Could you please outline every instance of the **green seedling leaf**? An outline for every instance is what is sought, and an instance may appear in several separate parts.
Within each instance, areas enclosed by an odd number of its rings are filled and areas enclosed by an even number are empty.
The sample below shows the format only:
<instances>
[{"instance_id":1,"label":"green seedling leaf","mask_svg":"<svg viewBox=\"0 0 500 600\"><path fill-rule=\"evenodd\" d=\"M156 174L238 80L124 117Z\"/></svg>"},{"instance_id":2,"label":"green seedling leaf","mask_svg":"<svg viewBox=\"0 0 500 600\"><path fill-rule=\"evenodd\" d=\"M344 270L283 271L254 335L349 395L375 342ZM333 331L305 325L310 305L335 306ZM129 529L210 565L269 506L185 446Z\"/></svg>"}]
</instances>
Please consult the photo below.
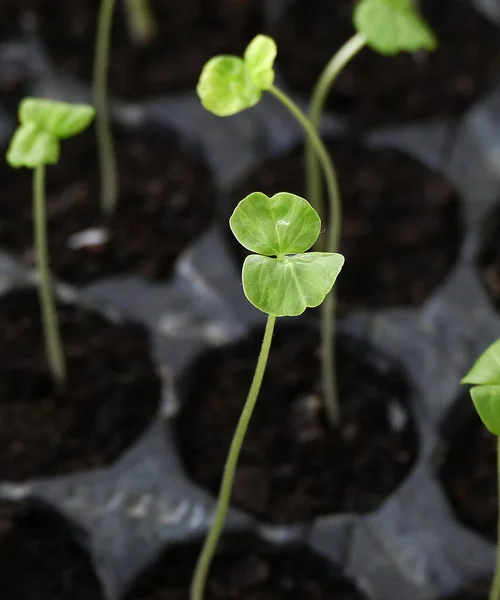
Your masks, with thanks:
<instances>
[{"instance_id":1,"label":"green seedling leaf","mask_svg":"<svg viewBox=\"0 0 500 600\"><path fill-rule=\"evenodd\" d=\"M275 76L273 68L275 59L277 55L277 47L275 41L268 36L262 35L257 35L248 46L244 55L244 61L255 84L260 90L267 90L273 85Z\"/></svg>"},{"instance_id":2,"label":"green seedling leaf","mask_svg":"<svg viewBox=\"0 0 500 600\"><path fill-rule=\"evenodd\" d=\"M463 384L482 385L500 385L500 338L490 346L477 360L471 369L461 381Z\"/></svg>"},{"instance_id":3,"label":"green seedling leaf","mask_svg":"<svg viewBox=\"0 0 500 600\"><path fill-rule=\"evenodd\" d=\"M300 315L308 308L319 306L332 288L339 273L344 263L344 257L339 254L310 252L276 259L265 256L251 255L244 262L242 275L244 291L247 298L254 306L266 313L279 317Z\"/></svg>"},{"instance_id":4,"label":"green seedling leaf","mask_svg":"<svg viewBox=\"0 0 500 600\"><path fill-rule=\"evenodd\" d=\"M496 436L500 436L500 385L485 385L471 388L471 396L476 410L481 420L487 429Z\"/></svg>"},{"instance_id":5,"label":"green seedling leaf","mask_svg":"<svg viewBox=\"0 0 500 600\"><path fill-rule=\"evenodd\" d=\"M293 194L282 192L275 195L271 198L261 192L255 192L248 196L239 203L230 219L230 226L233 233L239 242L250 251L267 256L281 256L304 252L313 246L319 236L321 225L320 217L306 200Z\"/></svg>"},{"instance_id":6,"label":"green seedling leaf","mask_svg":"<svg viewBox=\"0 0 500 600\"><path fill-rule=\"evenodd\" d=\"M21 103L19 109L19 118L22 125L31 124L36 125L39 130L52 135L60 140L66 139L75 135L86 129L90 124L94 118L95 112L94 108L88 105L80 104L73 104L40 98L26 98Z\"/></svg>"},{"instance_id":7,"label":"green seedling leaf","mask_svg":"<svg viewBox=\"0 0 500 600\"><path fill-rule=\"evenodd\" d=\"M202 71L197 87L197 92L204 108L208 111L218 116L230 116L238 113L257 104L261 98L262 93L253 80L243 59L235 56L217 56L208 61Z\"/></svg>"},{"instance_id":8,"label":"green seedling leaf","mask_svg":"<svg viewBox=\"0 0 500 600\"><path fill-rule=\"evenodd\" d=\"M421 50L435 50L437 46L437 40L433 32L414 6L411 0L360 0L354 11L354 23L357 31L365 37L367 45L378 52L385 55L393 55L403 51L410 52Z\"/></svg>"},{"instance_id":9,"label":"green seedling leaf","mask_svg":"<svg viewBox=\"0 0 500 600\"><path fill-rule=\"evenodd\" d=\"M203 105L206 110L218 116L230 116L238 113L257 104L262 96L262 92L270 88L274 81L274 73L273 66L277 51L275 42L269 36L259 35L254 38L245 51L244 58L230 55L216 56L209 60L203 68L197 87L197 92Z\"/></svg>"},{"instance_id":10,"label":"green seedling leaf","mask_svg":"<svg viewBox=\"0 0 500 600\"><path fill-rule=\"evenodd\" d=\"M14 134L9 146L6 158L8 163L13 167L18 168L22 167L35 168L42 165L55 164L58 162L60 153L60 144L57 138L43 131L41 131L32 123L26 123L18 128Z\"/></svg>"}]
</instances>

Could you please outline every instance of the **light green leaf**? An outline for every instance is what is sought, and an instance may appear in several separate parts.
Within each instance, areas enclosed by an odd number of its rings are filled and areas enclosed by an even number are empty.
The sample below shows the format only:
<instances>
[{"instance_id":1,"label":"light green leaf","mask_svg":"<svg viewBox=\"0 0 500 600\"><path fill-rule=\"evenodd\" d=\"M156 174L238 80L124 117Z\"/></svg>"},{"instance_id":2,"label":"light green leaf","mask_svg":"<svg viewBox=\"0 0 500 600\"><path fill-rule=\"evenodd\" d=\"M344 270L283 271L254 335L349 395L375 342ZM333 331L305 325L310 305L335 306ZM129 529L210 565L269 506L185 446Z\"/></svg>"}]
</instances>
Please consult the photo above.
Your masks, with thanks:
<instances>
[{"instance_id":1,"label":"light green leaf","mask_svg":"<svg viewBox=\"0 0 500 600\"><path fill-rule=\"evenodd\" d=\"M58 162L60 153L60 143L56 137L38 129L36 125L32 123L27 123L18 127L11 140L6 157L8 163L15 168L22 167L35 168L42 165L55 164Z\"/></svg>"},{"instance_id":2,"label":"light green leaf","mask_svg":"<svg viewBox=\"0 0 500 600\"><path fill-rule=\"evenodd\" d=\"M414 6L411 0L360 0L354 11L354 23L358 32L364 35L368 46L382 54L393 55L403 51L412 52L420 50L435 50L437 46L437 40L433 32Z\"/></svg>"},{"instance_id":3,"label":"light green leaf","mask_svg":"<svg viewBox=\"0 0 500 600\"><path fill-rule=\"evenodd\" d=\"M242 275L244 291L247 298L254 306L266 313L279 317L300 315L308 308L319 306L333 286L338 275L344 263L344 257L339 254L311 252L277 259L264 256L252 255L245 259Z\"/></svg>"},{"instance_id":4,"label":"light green leaf","mask_svg":"<svg viewBox=\"0 0 500 600\"><path fill-rule=\"evenodd\" d=\"M476 361L471 369L461 381L463 384L482 385L500 385L500 339L491 344L488 348Z\"/></svg>"},{"instance_id":5,"label":"light green leaf","mask_svg":"<svg viewBox=\"0 0 500 600\"><path fill-rule=\"evenodd\" d=\"M243 59L235 56L217 56L208 61L202 71L197 87L197 92L202 104L206 110L218 116L230 116L238 113L257 104L262 96L262 92L254 82Z\"/></svg>"},{"instance_id":6,"label":"light green leaf","mask_svg":"<svg viewBox=\"0 0 500 600\"><path fill-rule=\"evenodd\" d=\"M482 422L489 431L495 435L500 436L500 385L474 387L471 390L471 396L477 412Z\"/></svg>"},{"instance_id":7,"label":"light green leaf","mask_svg":"<svg viewBox=\"0 0 500 600\"><path fill-rule=\"evenodd\" d=\"M320 234L321 222L317 213L305 199L290 193L280 192L271 198L261 192L256 192L249 195L238 204L230 219L230 226L233 233L240 243L250 251L267 256L280 256L304 252L313 246Z\"/></svg>"},{"instance_id":8,"label":"light green leaf","mask_svg":"<svg viewBox=\"0 0 500 600\"><path fill-rule=\"evenodd\" d=\"M256 86L262 90L268 90L273 84L275 75L273 68L274 62L277 55L277 47L275 42L271 37L263 35L257 35L250 43L247 48L244 55L244 60L250 74Z\"/></svg>"},{"instance_id":9,"label":"light green leaf","mask_svg":"<svg viewBox=\"0 0 500 600\"><path fill-rule=\"evenodd\" d=\"M19 118L22 125L31 123L37 126L39 130L50 134L61 140L74 136L87 128L93 120L95 113L94 108L88 105L82 104L73 104L41 98L27 98L21 101L19 109Z\"/></svg>"}]
</instances>

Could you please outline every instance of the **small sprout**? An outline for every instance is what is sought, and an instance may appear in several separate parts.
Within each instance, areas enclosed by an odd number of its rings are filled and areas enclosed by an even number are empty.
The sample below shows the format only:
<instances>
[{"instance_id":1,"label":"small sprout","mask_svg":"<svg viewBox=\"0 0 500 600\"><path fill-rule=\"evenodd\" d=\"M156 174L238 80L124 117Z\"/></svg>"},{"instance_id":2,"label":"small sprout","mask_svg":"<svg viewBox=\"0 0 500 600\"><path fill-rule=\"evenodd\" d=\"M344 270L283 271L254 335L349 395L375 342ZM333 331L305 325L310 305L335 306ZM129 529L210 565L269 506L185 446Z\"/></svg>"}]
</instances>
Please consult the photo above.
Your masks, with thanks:
<instances>
[{"instance_id":1,"label":"small sprout","mask_svg":"<svg viewBox=\"0 0 500 600\"><path fill-rule=\"evenodd\" d=\"M54 380L60 387L65 383L65 361L58 326L56 309L52 291L48 252L45 195L45 166L57 164L60 153L60 141L77 134L89 126L94 116L94 110L91 106L79 104L70 104L47 99L27 98L22 101L19 108L20 125L13 135L6 157L8 163L15 168L26 167L34 169L33 204L33 218L36 255L40 281L39 292L47 357Z\"/></svg>"},{"instance_id":2,"label":"small sprout","mask_svg":"<svg viewBox=\"0 0 500 600\"><path fill-rule=\"evenodd\" d=\"M257 104L262 96L262 92L271 88L274 81L274 73L273 66L277 51L275 41L265 35L258 35L249 45L245 52L244 58L229 55L217 56L208 61L202 71L197 87L197 92L205 109L218 116L230 116L238 113Z\"/></svg>"},{"instance_id":3,"label":"small sprout","mask_svg":"<svg viewBox=\"0 0 500 600\"><path fill-rule=\"evenodd\" d=\"M394 55L402 51L413 52L420 50L435 50L437 46L437 40L433 32L414 6L411 0L360 0L354 11L354 23L357 31L363 35L368 46L380 53L386 55Z\"/></svg>"},{"instance_id":4,"label":"small sprout","mask_svg":"<svg viewBox=\"0 0 500 600\"><path fill-rule=\"evenodd\" d=\"M244 247L256 253L246 258L243 267L242 276L245 295L252 304L265 313L276 316L296 316L302 314L306 309L319 306L332 288L344 262L344 256L334 253L306 252L317 240L320 234L321 222L317 213L305 199L290 193L279 193L271 198L262 193L256 192L248 196L238 204L230 220L230 226L235 236Z\"/></svg>"},{"instance_id":5,"label":"small sprout","mask_svg":"<svg viewBox=\"0 0 500 600\"><path fill-rule=\"evenodd\" d=\"M471 388L471 396L477 412L483 423L489 431L495 435L500 436L500 340L497 340L479 357L474 365L467 375L462 380L462 384L470 384L475 386Z\"/></svg>"}]
</instances>

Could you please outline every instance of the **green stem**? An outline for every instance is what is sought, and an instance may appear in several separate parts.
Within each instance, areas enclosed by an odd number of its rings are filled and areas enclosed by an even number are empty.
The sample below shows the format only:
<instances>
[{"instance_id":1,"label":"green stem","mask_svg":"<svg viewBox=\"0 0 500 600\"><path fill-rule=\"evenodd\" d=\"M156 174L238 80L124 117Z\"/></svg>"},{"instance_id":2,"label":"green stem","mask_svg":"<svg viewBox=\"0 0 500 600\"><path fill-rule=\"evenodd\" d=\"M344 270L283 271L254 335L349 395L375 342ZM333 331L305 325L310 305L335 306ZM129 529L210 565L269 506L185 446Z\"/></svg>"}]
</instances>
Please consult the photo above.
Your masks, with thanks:
<instances>
[{"instance_id":1,"label":"green stem","mask_svg":"<svg viewBox=\"0 0 500 600\"><path fill-rule=\"evenodd\" d=\"M337 252L339 246L342 214L341 209L340 195L336 173L333 163L321 139L309 120L295 103L276 87L272 86L269 91L289 110L303 128L313 148L322 167L327 186L330 214L326 248L326 252ZM321 331L322 345L322 377L325 406L330 422L335 425L339 425L340 415L337 388L335 364L334 340L335 334L334 327L335 321L334 317L335 299L334 288L327 297L322 307ZM312 198L311 203L321 217L322 212ZM327 314L328 309L333 312Z\"/></svg>"},{"instance_id":2,"label":"green stem","mask_svg":"<svg viewBox=\"0 0 500 600\"><path fill-rule=\"evenodd\" d=\"M153 12L151 8L149 0L125 0L125 5L127 22L131 38L137 43L141 44L149 42L156 36L157 31L157 27Z\"/></svg>"},{"instance_id":3,"label":"green stem","mask_svg":"<svg viewBox=\"0 0 500 600\"><path fill-rule=\"evenodd\" d=\"M365 37L361 34L357 33L346 42L331 59L322 72L312 93L310 107L310 121L315 130L318 132L327 97L330 92L333 85L345 67L365 45ZM317 158L312 144L308 141L306 148L307 196L310 201L314 202L318 205L322 205L321 175Z\"/></svg>"},{"instance_id":4,"label":"green stem","mask_svg":"<svg viewBox=\"0 0 500 600\"><path fill-rule=\"evenodd\" d=\"M66 376L64 356L58 325L57 313L52 291L47 238L47 233L45 199L45 167L41 165L34 170L33 189L33 209L34 235L37 265L39 274L39 295L41 307L43 328L47 357L50 369L56 383L62 387Z\"/></svg>"},{"instance_id":5,"label":"green stem","mask_svg":"<svg viewBox=\"0 0 500 600\"><path fill-rule=\"evenodd\" d=\"M260 390L269 354L276 317L268 315L263 341L252 383L232 440L225 466L214 518L210 531L207 537L197 564L193 578L190 593L190 600L203 600L209 569L215 553L224 525L229 506L236 469L240 453L245 436Z\"/></svg>"},{"instance_id":6,"label":"green stem","mask_svg":"<svg viewBox=\"0 0 500 600\"><path fill-rule=\"evenodd\" d=\"M499 506L498 517L498 523L497 536L499 536L497 543L497 550L496 565L494 577L489 596L489 600L500 600L500 545L499 547L500 539L500 436L497 439L497 457L498 499Z\"/></svg>"},{"instance_id":7,"label":"green stem","mask_svg":"<svg viewBox=\"0 0 500 600\"><path fill-rule=\"evenodd\" d=\"M96 128L101 180L101 200L103 213L110 215L115 212L117 200L117 185L116 162L110 122L107 89L107 82L109 58L110 42L115 4L115 0L101 0L96 42L93 82L93 92L96 111Z\"/></svg>"}]
</instances>

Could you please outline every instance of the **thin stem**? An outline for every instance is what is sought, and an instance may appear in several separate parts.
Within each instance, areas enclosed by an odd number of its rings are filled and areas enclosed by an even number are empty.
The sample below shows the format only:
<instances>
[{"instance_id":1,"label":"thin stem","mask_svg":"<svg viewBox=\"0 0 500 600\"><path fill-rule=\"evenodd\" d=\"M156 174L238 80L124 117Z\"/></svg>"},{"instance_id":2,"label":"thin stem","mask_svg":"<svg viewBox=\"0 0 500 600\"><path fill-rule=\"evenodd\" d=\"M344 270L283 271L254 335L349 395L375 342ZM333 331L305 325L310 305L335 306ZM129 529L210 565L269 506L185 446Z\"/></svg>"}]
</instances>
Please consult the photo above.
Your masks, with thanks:
<instances>
[{"instance_id":1,"label":"thin stem","mask_svg":"<svg viewBox=\"0 0 500 600\"><path fill-rule=\"evenodd\" d=\"M125 4L127 23L131 37L136 43L144 44L151 41L156 35L157 31L157 27L153 12L151 8L149 0L125 0Z\"/></svg>"},{"instance_id":2,"label":"thin stem","mask_svg":"<svg viewBox=\"0 0 500 600\"><path fill-rule=\"evenodd\" d=\"M345 67L365 45L365 39L362 34L357 33L348 40L337 52L331 59L322 72L316 84L311 97L310 110L310 121L315 130L318 132L327 97L330 92L333 85ZM312 145L309 141L306 146L307 197L310 201L315 202L318 206L322 204L321 198L322 194L321 177L318 161Z\"/></svg>"},{"instance_id":3,"label":"thin stem","mask_svg":"<svg viewBox=\"0 0 500 600\"><path fill-rule=\"evenodd\" d=\"M328 229L326 248L326 252L338 252L342 216L340 195L336 173L333 163L321 139L309 120L295 103L276 87L272 86L269 91L287 108L302 126L321 164L326 181L329 201L330 217ZM334 329L335 290L333 289L327 297L322 308L321 330L322 346L322 377L325 406L330 422L335 425L339 425L340 417L340 411L338 398L335 366ZM322 212L317 205L315 206L312 198L310 202L321 216ZM327 315L327 310L331 310L331 314Z\"/></svg>"},{"instance_id":4,"label":"thin stem","mask_svg":"<svg viewBox=\"0 0 500 600\"><path fill-rule=\"evenodd\" d=\"M229 506L236 469L240 453L245 436L260 390L269 354L276 317L269 314L267 321L262 346L250 390L235 431L225 465L214 519L197 564L193 578L190 593L190 600L203 600L209 569L215 553L217 545L221 535Z\"/></svg>"},{"instance_id":5,"label":"thin stem","mask_svg":"<svg viewBox=\"0 0 500 600\"><path fill-rule=\"evenodd\" d=\"M109 56L110 42L115 4L115 0L101 0L96 40L93 82L93 92L96 111L96 129L101 181L101 200L103 212L108 215L115 212L117 200L117 185L116 162L110 122L107 89L107 83Z\"/></svg>"},{"instance_id":6,"label":"thin stem","mask_svg":"<svg viewBox=\"0 0 500 600\"><path fill-rule=\"evenodd\" d=\"M499 508L498 515L498 525L497 534L498 538L497 543L497 552L495 573L490 591L489 600L500 600L500 549L499 545L500 541L500 436L497 439L497 457L498 499Z\"/></svg>"},{"instance_id":7,"label":"thin stem","mask_svg":"<svg viewBox=\"0 0 500 600\"><path fill-rule=\"evenodd\" d=\"M36 258L39 275L39 294L45 343L48 363L52 374L57 384L62 387L66 376L65 361L58 325L57 313L52 291L47 238L47 233L45 199L45 168L42 164L35 169L33 183L33 215Z\"/></svg>"}]
</instances>

